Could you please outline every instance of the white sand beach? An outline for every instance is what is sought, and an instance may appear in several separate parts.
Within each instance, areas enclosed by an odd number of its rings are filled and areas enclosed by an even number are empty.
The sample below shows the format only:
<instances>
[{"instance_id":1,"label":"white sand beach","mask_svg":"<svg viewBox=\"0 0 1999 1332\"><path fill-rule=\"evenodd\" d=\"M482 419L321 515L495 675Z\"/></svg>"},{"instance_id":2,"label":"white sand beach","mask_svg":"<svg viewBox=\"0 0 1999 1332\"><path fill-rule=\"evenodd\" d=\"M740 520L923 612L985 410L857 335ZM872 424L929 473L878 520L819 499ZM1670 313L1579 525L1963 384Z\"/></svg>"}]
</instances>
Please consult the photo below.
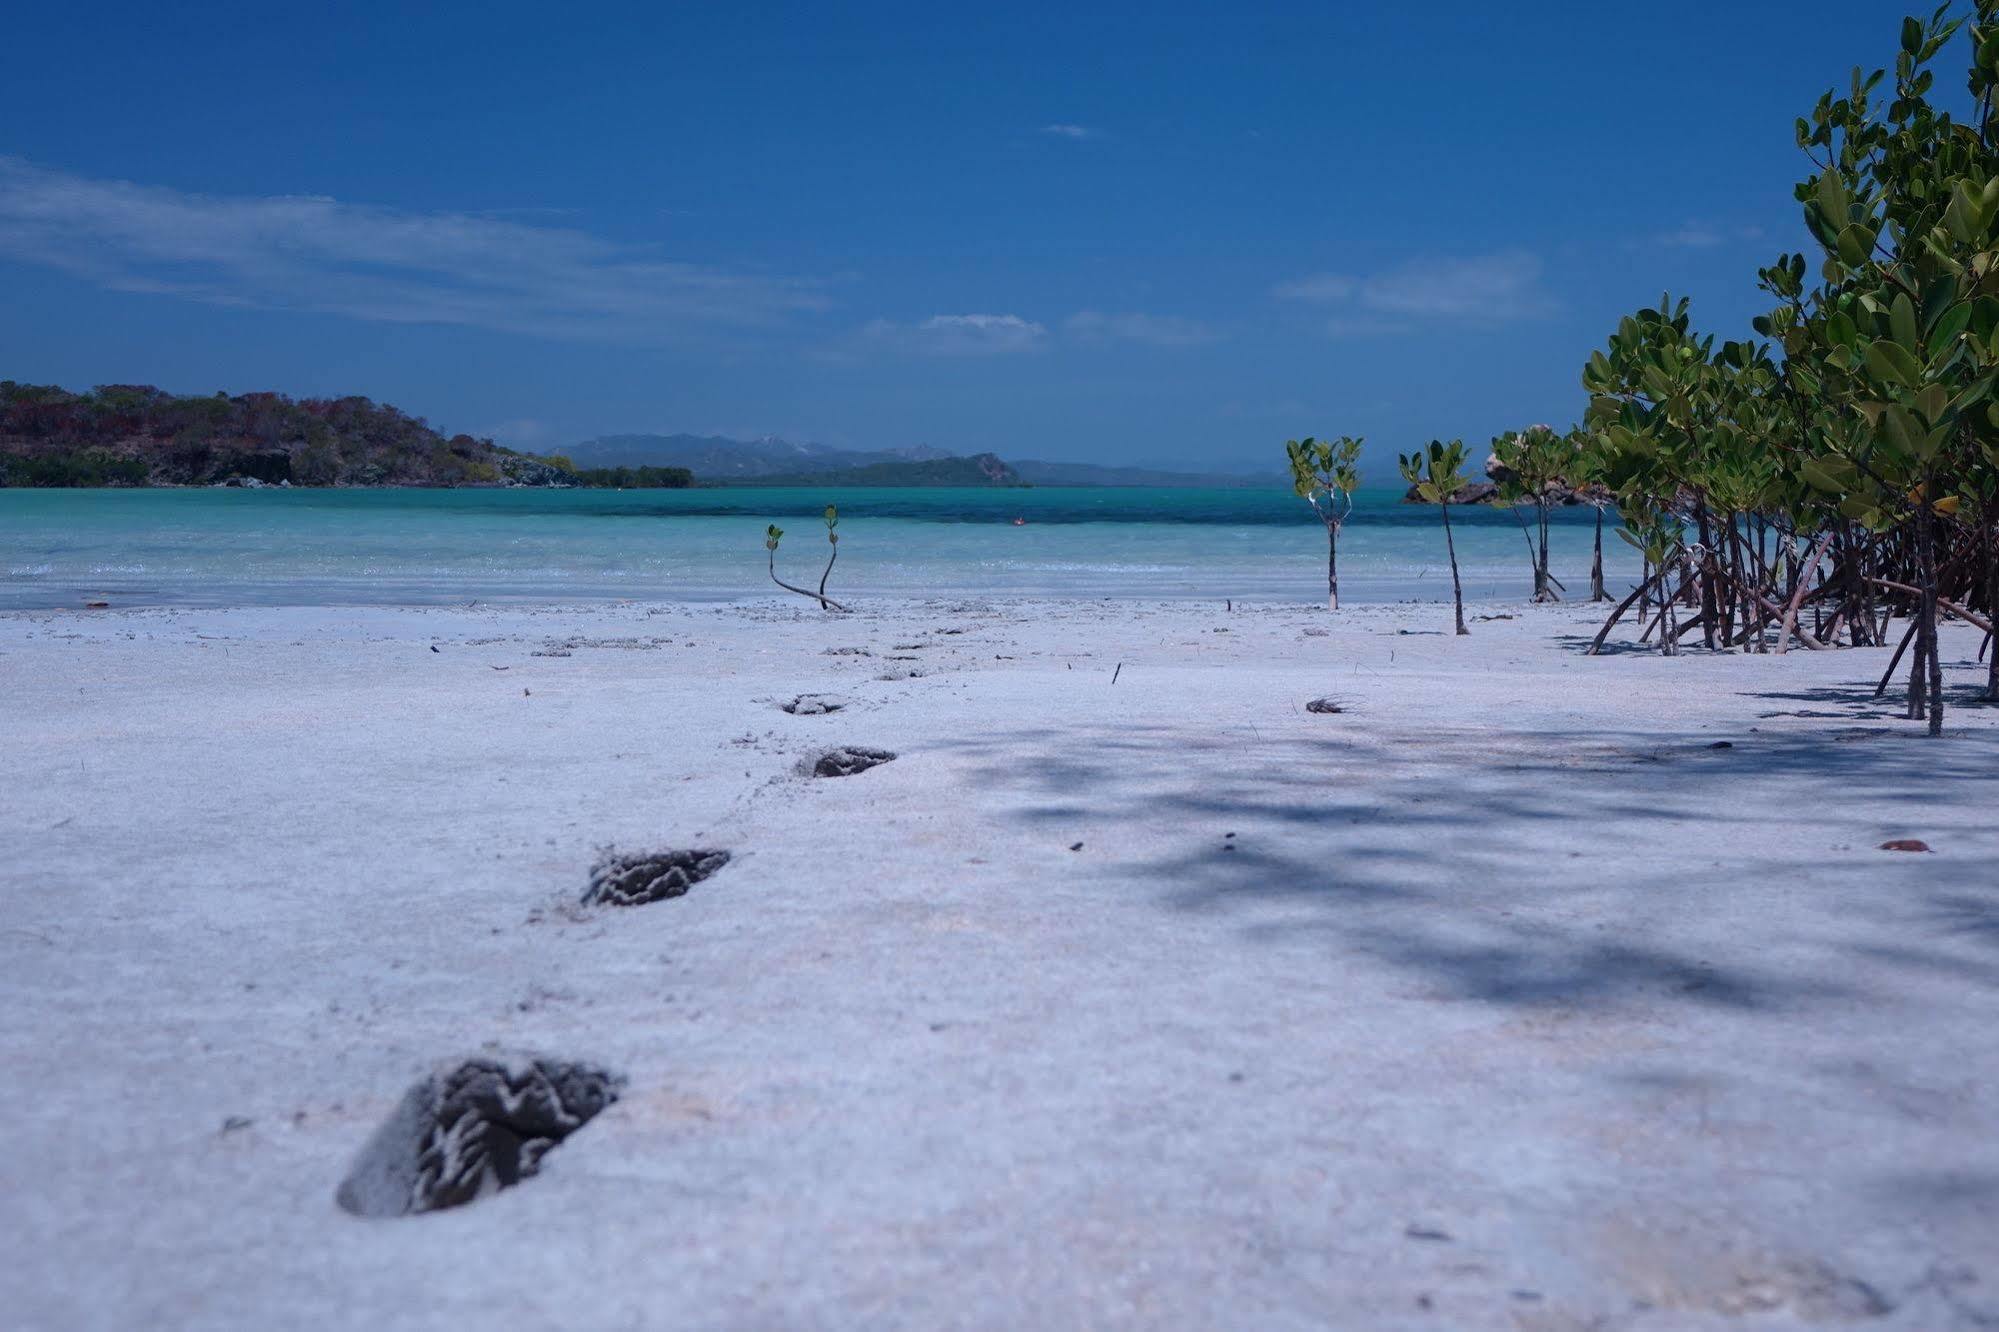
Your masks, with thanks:
<instances>
[{"instance_id":1,"label":"white sand beach","mask_svg":"<svg viewBox=\"0 0 1999 1332\"><path fill-rule=\"evenodd\" d=\"M1940 742L1871 693L1886 651L1582 656L1594 609L1480 605L1465 639L1438 605L1318 609L1112 602L865 602L849 617L771 601L577 608L121 610L0 615L5 1154L0 1164L0 1321L13 1328L1765 1328L1837 1323L1929 1330L1999 1323L1999 710L1955 705ZM374 1220L338 1208L335 1188L410 1085L439 1063L507 1050L593 1062L626 1078L622 1095L515 1187L450 1211ZM679 898L626 909L577 905L600 849L726 848L732 862ZM1954 705L1982 683L1974 631L1946 625L1941 643ZM839 745L879 746L897 758L853 777L810 778L800 765ZM801 693L846 701L818 716L780 710Z\"/></svg>"}]
</instances>

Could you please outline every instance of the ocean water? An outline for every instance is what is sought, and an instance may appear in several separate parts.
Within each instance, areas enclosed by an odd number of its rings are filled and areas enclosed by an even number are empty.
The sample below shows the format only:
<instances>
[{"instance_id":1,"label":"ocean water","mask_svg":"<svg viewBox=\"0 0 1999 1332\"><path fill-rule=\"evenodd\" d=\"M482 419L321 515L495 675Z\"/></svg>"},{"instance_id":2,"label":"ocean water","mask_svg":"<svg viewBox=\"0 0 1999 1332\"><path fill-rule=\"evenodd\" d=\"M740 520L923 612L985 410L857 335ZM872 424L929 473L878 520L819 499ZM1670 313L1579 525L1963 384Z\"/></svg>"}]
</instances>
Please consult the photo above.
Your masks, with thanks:
<instances>
[{"instance_id":1,"label":"ocean water","mask_svg":"<svg viewBox=\"0 0 1999 1332\"><path fill-rule=\"evenodd\" d=\"M1040 595L1312 602L1324 600L1325 534L1304 502L1282 491L1129 488L935 489L868 488L644 490L198 489L0 490L0 608L60 607L98 596L120 605L431 604L474 600L727 599L778 593L769 581L762 535L769 521L786 528L778 569L792 583L816 585L828 548L819 514L829 501L841 508L839 561L828 590L833 596ZM1438 511L1400 502L1400 491L1363 491L1339 544L1342 601L1449 600L1450 580ZM1532 591L1527 542L1510 511L1452 508L1459 563L1468 599L1517 599ZM1582 507L1556 513L1550 565L1575 595L1586 595L1594 513ZM1606 576L1628 584L1637 562L1605 517Z\"/></svg>"}]
</instances>

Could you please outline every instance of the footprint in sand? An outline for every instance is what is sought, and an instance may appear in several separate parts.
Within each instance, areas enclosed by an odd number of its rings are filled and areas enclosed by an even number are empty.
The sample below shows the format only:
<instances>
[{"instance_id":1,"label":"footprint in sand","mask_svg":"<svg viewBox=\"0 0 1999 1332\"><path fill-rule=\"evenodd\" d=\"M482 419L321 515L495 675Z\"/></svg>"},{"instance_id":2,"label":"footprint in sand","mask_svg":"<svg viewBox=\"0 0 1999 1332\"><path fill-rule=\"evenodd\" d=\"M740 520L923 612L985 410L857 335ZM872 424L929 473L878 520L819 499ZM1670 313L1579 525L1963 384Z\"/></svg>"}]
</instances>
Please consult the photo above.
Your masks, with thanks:
<instances>
[{"instance_id":1,"label":"footprint in sand","mask_svg":"<svg viewBox=\"0 0 1999 1332\"><path fill-rule=\"evenodd\" d=\"M798 716L823 715L838 712L849 705L849 699L835 695L803 694L779 705L782 711Z\"/></svg>"},{"instance_id":2,"label":"footprint in sand","mask_svg":"<svg viewBox=\"0 0 1999 1332\"><path fill-rule=\"evenodd\" d=\"M855 746L828 749L802 765L809 775L817 777L842 777L856 774L894 759L896 755L891 751Z\"/></svg>"},{"instance_id":3,"label":"footprint in sand","mask_svg":"<svg viewBox=\"0 0 1999 1332\"><path fill-rule=\"evenodd\" d=\"M717 849L671 849L639 853L622 853L608 849L593 868L581 901L585 905L635 906L685 895L694 884L704 880L730 862L731 852Z\"/></svg>"},{"instance_id":4,"label":"footprint in sand","mask_svg":"<svg viewBox=\"0 0 1999 1332\"><path fill-rule=\"evenodd\" d=\"M483 1056L444 1066L412 1087L363 1149L335 1194L339 1206L352 1215L371 1218L410 1215L461 1206L535 1176L545 1155L618 1098L624 1078L592 1065L519 1054Z\"/></svg>"}]
</instances>

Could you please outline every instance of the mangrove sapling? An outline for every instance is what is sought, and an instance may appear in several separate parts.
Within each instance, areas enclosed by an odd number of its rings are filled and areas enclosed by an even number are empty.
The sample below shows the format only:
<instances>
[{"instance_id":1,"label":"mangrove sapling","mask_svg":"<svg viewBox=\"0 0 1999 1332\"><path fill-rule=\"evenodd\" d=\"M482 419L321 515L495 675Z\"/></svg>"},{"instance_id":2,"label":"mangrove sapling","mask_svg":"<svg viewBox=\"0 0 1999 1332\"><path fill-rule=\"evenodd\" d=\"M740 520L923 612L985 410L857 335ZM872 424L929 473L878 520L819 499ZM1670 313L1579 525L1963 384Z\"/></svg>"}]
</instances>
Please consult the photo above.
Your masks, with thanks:
<instances>
[{"instance_id":1,"label":"mangrove sapling","mask_svg":"<svg viewBox=\"0 0 1999 1332\"><path fill-rule=\"evenodd\" d=\"M1425 451L1399 456L1400 473L1415 488L1419 499L1440 506L1452 577L1456 635L1468 635L1463 613L1462 591L1449 516L1450 500L1467 486L1467 479L1462 470L1466 454L1462 440L1453 440L1447 445L1434 439Z\"/></svg>"},{"instance_id":2,"label":"mangrove sapling","mask_svg":"<svg viewBox=\"0 0 1999 1332\"><path fill-rule=\"evenodd\" d=\"M775 572L775 555L784 531L773 523L767 527L766 548L769 555L769 570L772 581L786 590L819 602L821 608L846 613L848 608L827 596L823 592L824 581L822 577L822 590L818 593L786 583ZM828 573L832 566L829 560Z\"/></svg>"},{"instance_id":3,"label":"mangrove sapling","mask_svg":"<svg viewBox=\"0 0 1999 1332\"><path fill-rule=\"evenodd\" d=\"M1610 493L1595 472L1594 461L1597 455L1589 448L1587 432L1579 429L1570 433L1569 442L1574 455L1570 476L1576 496L1594 509L1594 532L1590 577L1591 591L1590 600L1594 603L1612 600L1606 589L1603 572L1603 546L1604 512L1611 502Z\"/></svg>"},{"instance_id":4,"label":"mangrove sapling","mask_svg":"<svg viewBox=\"0 0 1999 1332\"><path fill-rule=\"evenodd\" d=\"M828 505L824 512L824 519L831 551L828 562L820 580L818 594L823 603L825 599L825 589L833 567L837 559L839 538L836 530L838 519L836 506Z\"/></svg>"},{"instance_id":5,"label":"mangrove sapling","mask_svg":"<svg viewBox=\"0 0 1999 1332\"><path fill-rule=\"evenodd\" d=\"M1356 463L1364 440L1344 436L1332 441L1319 441L1313 437L1285 443L1296 494L1308 502L1326 530L1328 538L1328 609L1338 610L1337 538L1353 508L1352 495L1360 483Z\"/></svg>"},{"instance_id":6,"label":"mangrove sapling","mask_svg":"<svg viewBox=\"0 0 1999 1332\"><path fill-rule=\"evenodd\" d=\"M1557 488L1570 484L1562 474L1572 457L1566 441L1546 425L1536 425L1524 431L1497 437L1492 441L1493 459L1501 470L1499 498L1520 517L1520 505L1531 504L1535 511L1538 547L1534 536L1528 537L1536 603L1560 600L1560 584L1549 571L1549 539L1550 511L1556 500ZM1521 517L1524 534L1527 526Z\"/></svg>"},{"instance_id":7,"label":"mangrove sapling","mask_svg":"<svg viewBox=\"0 0 1999 1332\"><path fill-rule=\"evenodd\" d=\"M1673 656L1676 637L1672 622L1673 593L1667 584L1671 574L1683 561L1682 530L1677 519L1663 511L1643 511L1635 508L1627 513L1617 534L1641 554L1646 575L1637 589L1614 609L1599 631L1589 649L1591 656L1599 653L1610 630L1635 601L1641 605L1656 585L1659 613L1655 623L1660 633L1661 654Z\"/></svg>"}]
</instances>

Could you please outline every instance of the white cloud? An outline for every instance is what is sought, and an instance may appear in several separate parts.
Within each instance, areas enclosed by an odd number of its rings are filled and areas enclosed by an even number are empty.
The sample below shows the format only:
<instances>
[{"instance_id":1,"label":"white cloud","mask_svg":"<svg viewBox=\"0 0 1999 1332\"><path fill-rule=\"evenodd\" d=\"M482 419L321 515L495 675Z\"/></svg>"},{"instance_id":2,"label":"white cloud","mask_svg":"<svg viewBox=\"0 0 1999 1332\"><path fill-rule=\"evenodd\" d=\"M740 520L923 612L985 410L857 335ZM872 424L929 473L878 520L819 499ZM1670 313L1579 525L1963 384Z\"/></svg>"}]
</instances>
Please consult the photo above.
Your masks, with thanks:
<instances>
[{"instance_id":1,"label":"white cloud","mask_svg":"<svg viewBox=\"0 0 1999 1332\"><path fill-rule=\"evenodd\" d=\"M1178 316L1137 313L1110 313L1087 310L1071 315L1065 322L1065 331L1076 340L1097 343L1123 341L1162 347L1188 347L1208 344L1220 340L1220 332L1197 320Z\"/></svg>"},{"instance_id":2,"label":"white cloud","mask_svg":"<svg viewBox=\"0 0 1999 1332\"><path fill-rule=\"evenodd\" d=\"M1103 131L1090 127L1069 123L1052 123L1041 126L1039 132L1046 135L1077 140L1095 139L1103 137Z\"/></svg>"},{"instance_id":3,"label":"white cloud","mask_svg":"<svg viewBox=\"0 0 1999 1332\"><path fill-rule=\"evenodd\" d=\"M1336 312L1328 330L1338 335L1400 331L1409 321L1454 320L1498 324L1543 316L1556 309L1556 302L1541 284L1543 267L1539 258L1526 252L1510 251L1486 256L1446 257L1413 261L1369 275L1318 273L1277 285L1271 293L1280 300L1330 308Z\"/></svg>"},{"instance_id":4,"label":"white cloud","mask_svg":"<svg viewBox=\"0 0 1999 1332\"><path fill-rule=\"evenodd\" d=\"M862 341L925 355L962 356L1003 355L1031 350L1044 343L1048 331L1042 324L1010 314L957 314L933 316L915 325L880 319L872 321L859 330Z\"/></svg>"},{"instance_id":5,"label":"white cloud","mask_svg":"<svg viewBox=\"0 0 1999 1332\"><path fill-rule=\"evenodd\" d=\"M316 311L381 322L462 325L541 335L645 341L717 326L763 326L829 304L819 283L676 262L576 230L466 213L415 213L306 196L209 196L112 180L97 180L37 167L19 158L0 157L0 255L61 269L113 290L165 294L219 305Z\"/></svg>"}]
</instances>

